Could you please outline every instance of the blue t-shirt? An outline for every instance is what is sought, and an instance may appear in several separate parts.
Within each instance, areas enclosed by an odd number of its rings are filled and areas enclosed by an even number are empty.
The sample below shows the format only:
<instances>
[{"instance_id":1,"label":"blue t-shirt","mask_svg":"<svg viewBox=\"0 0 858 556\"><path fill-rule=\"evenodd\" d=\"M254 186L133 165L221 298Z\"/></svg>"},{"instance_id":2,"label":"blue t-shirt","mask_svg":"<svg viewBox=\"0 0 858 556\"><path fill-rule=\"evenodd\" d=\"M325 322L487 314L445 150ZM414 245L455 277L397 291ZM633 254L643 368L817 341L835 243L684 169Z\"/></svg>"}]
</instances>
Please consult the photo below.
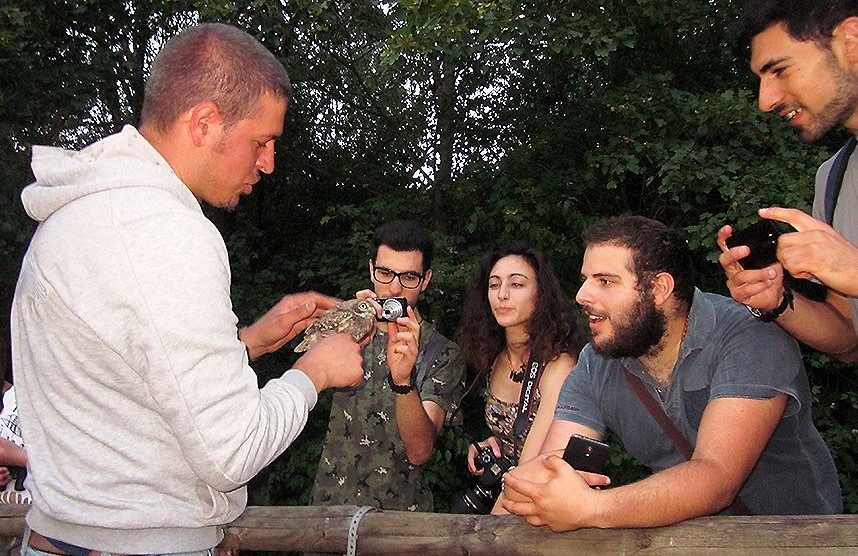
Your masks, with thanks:
<instances>
[{"instance_id":1,"label":"blue t-shirt","mask_svg":"<svg viewBox=\"0 0 858 556\"><path fill-rule=\"evenodd\" d=\"M640 378L671 420L693 446L703 412L710 400L721 398L769 399L780 393L787 393L788 401L784 413L769 442L740 492L743 501L755 514L821 514L842 512L842 500L833 458L811 419L810 391L797 342L776 324L762 322L752 317L743 306L726 297L697 290L694 295L686 336L681 346L671 385L665 389L649 376L636 358L610 358L597 354L589 343L583 350L577 365L562 387L555 413L555 418L576 422L603 433L608 427L621 438L628 452L654 472L682 463L685 457L650 414L629 385L623 373L629 371Z\"/></svg>"}]
</instances>

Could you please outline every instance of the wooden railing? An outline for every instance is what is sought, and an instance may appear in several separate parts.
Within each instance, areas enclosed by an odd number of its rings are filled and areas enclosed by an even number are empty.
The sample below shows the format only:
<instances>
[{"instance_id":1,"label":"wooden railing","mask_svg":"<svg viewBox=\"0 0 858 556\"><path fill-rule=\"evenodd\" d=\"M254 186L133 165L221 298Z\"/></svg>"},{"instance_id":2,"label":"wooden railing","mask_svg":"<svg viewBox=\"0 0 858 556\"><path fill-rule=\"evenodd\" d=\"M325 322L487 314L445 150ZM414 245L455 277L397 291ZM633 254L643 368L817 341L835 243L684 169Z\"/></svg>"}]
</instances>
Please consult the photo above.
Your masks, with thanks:
<instances>
[{"instance_id":1,"label":"wooden railing","mask_svg":"<svg viewBox=\"0 0 858 556\"><path fill-rule=\"evenodd\" d=\"M519 518L510 516L473 516L385 511L368 513L361 520L358 527L357 554L368 555L528 555L532 554L574 556L606 555L735 556L858 555L858 515L801 516L706 517L690 520L673 526L648 529L587 529L564 533L553 533L544 528L532 527ZM357 508L349 506L328 507L250 507L234 522L226 526L223 546L248 550L332 552L342 554L346 552L348 527ZM0 537L21 537L26 506L0 506Z\"/></svg>"}]
</instances>

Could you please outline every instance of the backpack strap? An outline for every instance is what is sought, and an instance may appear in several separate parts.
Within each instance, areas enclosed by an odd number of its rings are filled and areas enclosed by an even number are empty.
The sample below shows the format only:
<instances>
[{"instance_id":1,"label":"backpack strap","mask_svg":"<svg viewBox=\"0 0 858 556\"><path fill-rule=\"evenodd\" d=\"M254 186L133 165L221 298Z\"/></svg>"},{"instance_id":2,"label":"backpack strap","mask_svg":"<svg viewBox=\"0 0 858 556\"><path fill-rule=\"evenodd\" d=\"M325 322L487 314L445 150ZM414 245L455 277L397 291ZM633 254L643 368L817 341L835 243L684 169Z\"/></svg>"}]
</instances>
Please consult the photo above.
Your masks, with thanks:
<instances>
[{"instance_id":1,"label":"backpack strap","mask_svg":"<svg viewBox=\"0 0 858 556\"><path fill-rule=\"evenodd\" d=\"M858 141L853 134L838 152L835 158L827 178L826 187L823 200L823 212L826 224L832 225L836 207L849 159L855 148Z\"/></svg>"},{"instance_id":2,"label":"backpack strap","mask_svg":"<svg viewBox=\"0 0 858 556\"><path fill-rule=\"evenodd\" d=\"M449 341L445 336L436 331L431 337L423 353L420 363L415 370L414 381L415 389L419 390L425 380L429 370L434 364L441 351Z\"/></svg>"},{"instance_id":3,"label":"backpack strap","mask_svg":"<svg viewBox=\"0 0 858 556\"><path fill-rule=\"evenodd\" d=\"M647 390L642 380L631 372L625 371L624 373L626 380L638 398L643 404L653 418L681 451L687 460L691 459L693 452L693 446L669 418L661 407ZM728 508L732 515L754 515L738 494Z\"/></svg>"}]
</instances>

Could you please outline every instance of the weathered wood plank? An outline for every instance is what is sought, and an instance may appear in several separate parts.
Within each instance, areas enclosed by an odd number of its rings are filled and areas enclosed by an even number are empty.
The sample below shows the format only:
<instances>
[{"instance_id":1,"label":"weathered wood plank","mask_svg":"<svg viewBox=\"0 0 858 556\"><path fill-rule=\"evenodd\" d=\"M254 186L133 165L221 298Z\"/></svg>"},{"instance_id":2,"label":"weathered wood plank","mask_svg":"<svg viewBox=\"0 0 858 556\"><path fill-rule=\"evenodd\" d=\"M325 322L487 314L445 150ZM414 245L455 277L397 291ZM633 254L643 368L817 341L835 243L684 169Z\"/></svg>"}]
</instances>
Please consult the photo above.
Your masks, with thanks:
<instances>
[{"instance_id":1,"label":"weathered wood plank","mask_svg":"<svg viewBox=\"0 0 858 556\"><path fill-rule=\"evenodd\" d=\"M589 529L557 534L542 528L535 528L512 516L470 516L386 511L369 513L359 522L358 555L483 555L514 556L531 554L574 556L606 555L643 556L665 555L670 556L858 556L858 515L800 516L704 517L663 528L603 530ZM357 507L336 506L332 507L249 507L242 516L225 528L224 546L249 550L292 550L345 553L348 525ZM0 506L0 537L21 536L27 506Z\"/></svg>"},{"instance_id":2,"label":"weathered wood plank","mask_svg":"<svg viewBox=\"0 0 858 556\"><path fill-rule=\"evenodd\" d=\"M366 514L359 525L358 554L386 554L419 555L433 554L508 555L531 554L587 556L596 554L653 555L715 554L764 556L858 554L858 516L784 516L706 517L663 528L607 530L591 529L559 534L540 528L531 527L518 518L507 516L468 516L387 511ZM225 545L246 547L248 542L259 549L345 552L348 523L355 507L339 506L321 510L317 508L264 508L252 508L228 527Z\"/></svg>"}]
</instances>

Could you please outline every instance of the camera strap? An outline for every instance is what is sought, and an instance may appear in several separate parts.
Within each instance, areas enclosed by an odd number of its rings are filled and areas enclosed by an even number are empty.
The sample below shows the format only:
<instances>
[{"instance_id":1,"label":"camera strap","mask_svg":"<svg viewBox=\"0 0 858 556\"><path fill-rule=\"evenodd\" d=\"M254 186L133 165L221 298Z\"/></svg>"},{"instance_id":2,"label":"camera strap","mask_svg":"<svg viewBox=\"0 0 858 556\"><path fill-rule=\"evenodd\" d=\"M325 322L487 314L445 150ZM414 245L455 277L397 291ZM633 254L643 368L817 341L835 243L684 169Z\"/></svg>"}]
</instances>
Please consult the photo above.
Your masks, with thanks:
<instances>
[{"instance_id":1,"label":"camera strap","mask_svg":"<svg viewBox=\"0 0 858 556\"><path fill-rule=\"evenodd\" d=\"M858 140L853 134L839 151L838 151L828 175L825 192L823 200L823 211L825 220L829 225L833 225L833 218L843 181L850 157L858 143Z\"/></svg>"},{"instance_id":2,"label":"camera strap","mask_svg":"<svg viewBox=\"0 0 858 556\"><path fill-rule=\"evenodd\" d=\"M421 358L420 364L416 366L413 381L414 386L419 390L426 378L428 371L435 363L443 348L449 341L445 336L435 331L430 338Z\"/></svg>"},{"instance_id":3,"label":"camera strap","mask_svg":"<svg viewBox=\"0 0 858 556\"><path fill-rule=\"evenodd\" d=\"M682 453L686 460L691 460L693 453L694 447L670 419L654 398L647 390L642 380L637 376L628 371L624 372L626 380L638 398L674 444ZM733 515L754 515L738 494L727 509Z\"/></svg>"},{"instance_id":4,"label":"camera strap","mask_svg":"<svg viewBox=\"0 0 858 556\"><path fill-rule=\"evenodd\" d=\"M531 356L524 381L522 385L518 407L518 412L512 428L513 435L516 437L524 435L528 428L531 415L532 415L537 385L545 366L535 356Z\"/></svg>"}]
</instances>

